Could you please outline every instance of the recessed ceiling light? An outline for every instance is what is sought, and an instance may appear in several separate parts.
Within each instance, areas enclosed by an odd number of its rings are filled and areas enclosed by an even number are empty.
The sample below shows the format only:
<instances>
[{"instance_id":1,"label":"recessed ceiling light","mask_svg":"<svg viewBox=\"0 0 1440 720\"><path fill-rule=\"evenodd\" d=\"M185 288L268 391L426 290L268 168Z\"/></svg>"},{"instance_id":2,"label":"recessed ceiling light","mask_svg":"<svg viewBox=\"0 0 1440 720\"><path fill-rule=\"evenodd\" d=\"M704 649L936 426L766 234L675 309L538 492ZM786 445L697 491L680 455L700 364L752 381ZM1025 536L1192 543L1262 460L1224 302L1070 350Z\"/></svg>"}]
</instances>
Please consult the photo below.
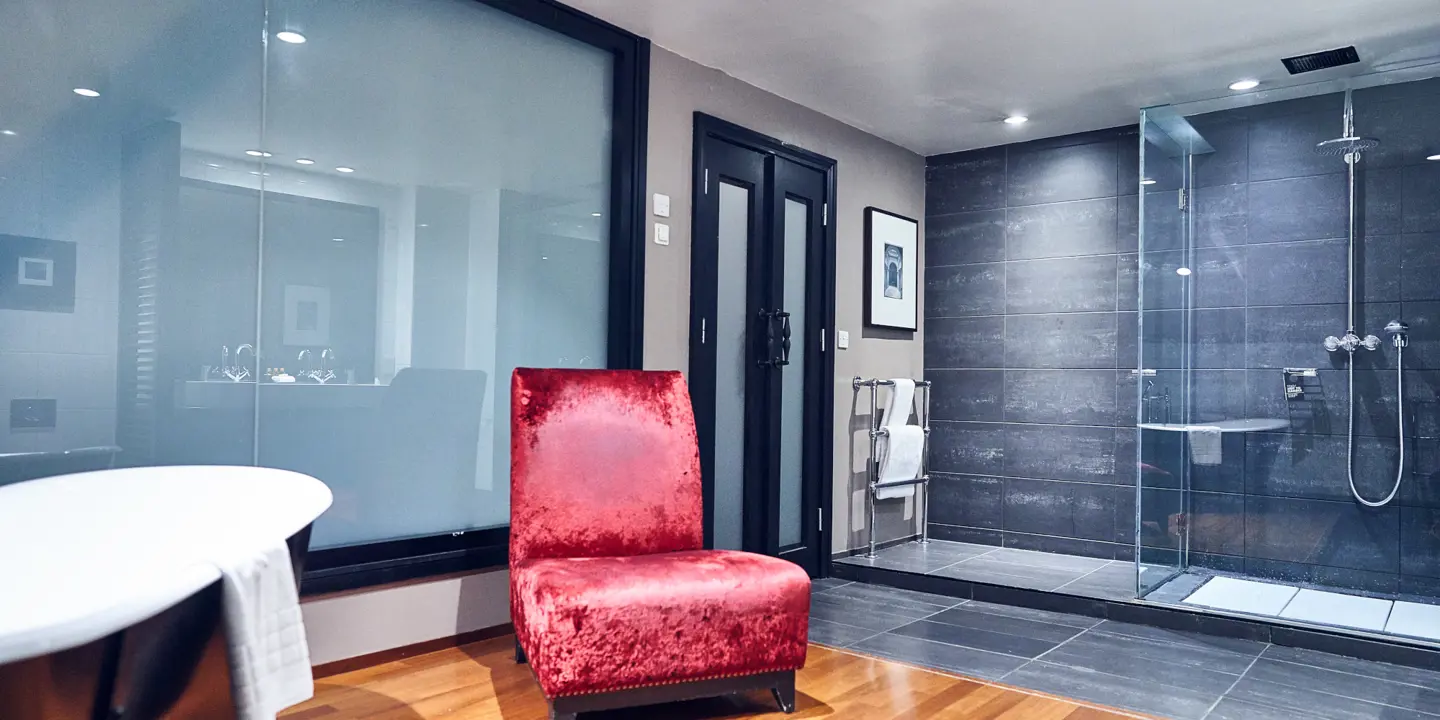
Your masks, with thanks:
<instances>
[{"instance_id":1,"label":"recessed ceiling light","mask_svg":"<svg viewBox=\"0 0 1440 720\"><path fill-rule=\"evenodd\" d=\"M1153 179L1142 179L1140 182L1141 185L1153 185L1157 183L1157 181Z\"/></svg>"},{"instance_id":2,"label":"recessed ceiling light","mask_svg":"<svg viewBox=\"0 0 1440 720\"><path fill-rule=\"evenodd\" d=\"M98 91L88 88L78 87L73 89L73 92L78 95L89 98L99 97L100 93Z\"/></svg>"},{"instance_id":3,"label":"recessed ceiling light","mask_svg":"<svg viewBox=\"0 0 1440 720\"><path fill-rule=\"evenodd\" d=\"M1006 124L1013 125L1020 125L1028 122L1028 117L1019 114L1007 117L1002 121Z\"/></svg>"},{"instance_id":4,"label":"recessed ceiling light","mask_svg":"<svg viewBox=\"0 0 1440 720\"><path fill-rule=\"evenodd\" d=\"M306 37L298 32L290 31L281 31L276 33L275 38L290 44L302 44L306 42Z\"/></svg>"},{"instance_id":5,"label":"recessed ceiling light","mask_svg":"<svg viewBox=\"0 0 1440 720\"><path fill-rule=\"evenodd\" d=\"M590 214L593 217L602 217L602 213L598 212L594 212Z\"/></svg>"},{"instance_id":6,"label":"recessed ceiling light","mask_svg":"<svg viewBox=\"0 0 1440 720\"><path fill-rule=\"evenodd\" d=\"M303 165L312 165L316 163L313 159L305 158L298 158L294 161L298 164Z\"/></svg>"},{"instance_id":7,"label":"recessed ceiling light","mask_svg":"<svg viewBox=\"0 0 1440 720\"><path fill-rule=\"evenodd\" d=\"M417 227L424 228L428 228L430 224L426 223L420 223Z\"/></svg>"},{"instance_id":8,"label":"recessed ceiling light","mask_svg":"<svg viewBox=\"0 0 1440 720\"><path fill-rule=\"evenodd\" d=\"M332 242L343 242L346 240L343 238L335 237L337 238L332 238Z\"/></svg>"},{"instance_id":9,"label":"recessed ceiling light","mask_svg":"<svg viewBox=\"0 0 1440 720\"><path fill-rule=\"evenodd\" d=\"M355 172L355 169L350 167L344 166L340 166L335 168L336 171L342 173L351 173Z\"/></svg>"},{"instance_id":10,"label":"recessed ceiling light","mask_svg":"<svg viewBox=\"0 0 1440 720\"><path fill-rule=\"evenodd\" d=\"M1435 154L1427 157L1426 160L1433 161L1440 161L1440 154Z\"/></svg>"},{"instance_id":11,"label":"recessed ceiling light","mask_svg":"<svg viewBox=\"0 0 1440 720\"><path fill-rule=\"evenodd\" d=\"M245 150L245 154L252 157L259 157L268 158L273 156L272 153L266 151L253 149Z\"/></svg>"},{"instance_id":12,"label":"recessed ceiling light","mask_svg":"<svg viewBox=\"0 0 1440 720\"><path fill-rule=\"evenodd\" d=\"M271 173L265 172L264 173L257 171L251 171L248 173L254 176L258 176L269 177Z\"/></svg>"},{"instance_id":13,"label":"recessed ceiling light","mask_svg":"<svg viewBox=\"0 0 1440 720\"><path fill-rule=\"evenodd\" d=\"M1232 83L1228 86L1230 90L1237 91L1243 91L1253 89L1259 85L1259 81L1252 79L1244 79Z\"/></svg>"},{"instance_id":14,"label":"recessed ceiling light","mask_svg":"<svg viewBox=\"0 0 1440 720\"><path fill-rule=\"evenodd\" d=\"M221 165L214 163L206 163L207 167L214 168L218 169L222 167Z\"/></svg>"},{"instance_id":15,"label":"recessed ceiling light","mask_svg":"<svg viewBox=\"0 0 1440 720\"><path fill-rule=\"evenodd\" d=\"M16 131L8 129L3 129L5 130L0 130L0 135L13 136L17 135Z\"/></svg>"},{"instance_id":16,"label":"recessed ceiling light","mask_svg":"<svg viewBox=\"0 0 1440 720\"><path fill-rule=\"evenodd\" d=\"M1176 269L1176 274L1182 276L1187 276L1191 275L1192 270L1187 267L1180 267Z\"/></svg>"}]
</instances>

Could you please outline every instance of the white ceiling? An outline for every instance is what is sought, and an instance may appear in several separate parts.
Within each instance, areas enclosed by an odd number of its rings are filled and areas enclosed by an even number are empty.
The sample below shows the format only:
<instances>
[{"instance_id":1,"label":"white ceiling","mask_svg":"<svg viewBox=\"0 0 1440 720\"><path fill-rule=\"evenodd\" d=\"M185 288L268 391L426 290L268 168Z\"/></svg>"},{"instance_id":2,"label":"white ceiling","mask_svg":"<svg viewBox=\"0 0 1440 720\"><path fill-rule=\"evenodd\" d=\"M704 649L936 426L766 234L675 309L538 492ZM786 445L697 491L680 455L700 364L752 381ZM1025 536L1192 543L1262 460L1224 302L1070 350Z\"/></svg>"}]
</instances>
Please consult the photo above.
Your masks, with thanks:
<instances>
[{"instance_id":1,"label":"white ceiling","mask_svg":"<svg viewBox=\"0 0 1440 720\"><path fill-rule=\"evenodd\" d=\"M1215 97L1233 80L1252 77L1272 88L1440 60L1440 0L748 0L567 0L569 4L650 39L660 46L925 155L1134 123L1141 107ZM1291 78L1279 61L1282 57L1356 44L1363 64ZM1016 129L998 121L1016 111L1030 116L1031 122Z\"/></svg>"}]
</instances>

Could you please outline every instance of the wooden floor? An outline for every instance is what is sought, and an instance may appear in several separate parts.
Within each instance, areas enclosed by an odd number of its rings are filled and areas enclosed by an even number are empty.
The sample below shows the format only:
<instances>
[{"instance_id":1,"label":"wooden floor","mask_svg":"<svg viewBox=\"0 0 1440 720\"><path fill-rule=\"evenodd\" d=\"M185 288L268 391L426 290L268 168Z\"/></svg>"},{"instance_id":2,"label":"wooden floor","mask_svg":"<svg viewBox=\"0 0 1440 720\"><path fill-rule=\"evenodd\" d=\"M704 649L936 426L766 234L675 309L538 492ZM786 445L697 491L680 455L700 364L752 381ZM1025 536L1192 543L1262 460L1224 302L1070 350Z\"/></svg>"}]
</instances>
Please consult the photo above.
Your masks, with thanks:
<instances>
[{"instance_id":1,"label":"wooden floor","mask_svg":"<svg viewBox=\"0 0 1440 720\"><path fill-rule=\"evenodd\" d=\"M583 720L631 718L693 720L720 718L852 718L870 720L909 718L968 720L1095 720L1137 717L1117 711L1109 711L1006 687L959 678L901 664L811 645L806 666L797 676L797 708L792 716L778 712L769 692L582 716ZM315 698L280 715L285 720L375 719L392 720L542 720L548 717L546 704L527 666L517 665L512 658L513 635L357 670L317 680Z\"/></svg>"}]
</instances>

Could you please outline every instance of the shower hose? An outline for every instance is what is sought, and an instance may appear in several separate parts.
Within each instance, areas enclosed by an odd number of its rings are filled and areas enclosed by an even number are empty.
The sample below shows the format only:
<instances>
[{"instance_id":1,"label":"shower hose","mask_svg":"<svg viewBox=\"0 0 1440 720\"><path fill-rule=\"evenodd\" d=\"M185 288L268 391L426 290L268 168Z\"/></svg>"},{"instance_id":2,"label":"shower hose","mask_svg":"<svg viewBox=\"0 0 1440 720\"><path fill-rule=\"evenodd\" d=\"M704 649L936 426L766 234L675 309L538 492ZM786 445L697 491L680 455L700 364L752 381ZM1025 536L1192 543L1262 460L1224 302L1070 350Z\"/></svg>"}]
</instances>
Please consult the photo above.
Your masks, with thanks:
<instances>
[{"instance_id":1,"label":"shower hose","mask_svg":"<svg viewBox=\"0 0 1440 720\"><path fill-rule=\"evenodd\" d=\"M1349 397L1347 462L1347 474L1351 492L1357 501L1368 507L1381 507L1387 505L1395 498L1401 485L1405 469L1405 424L1403 370L1403 357L1404 345L1397 343L1396 347L1397 353L1396 382L1398 406L1397 416L1398 428L1399 463L1394 484L1388 495L1378 501L1366 500L1356 487L1354 475L1355 439L1355 400L1356 392L1354 378L1355 359L1352 353L1348 363Z\"/></svg>"}]
</instances>

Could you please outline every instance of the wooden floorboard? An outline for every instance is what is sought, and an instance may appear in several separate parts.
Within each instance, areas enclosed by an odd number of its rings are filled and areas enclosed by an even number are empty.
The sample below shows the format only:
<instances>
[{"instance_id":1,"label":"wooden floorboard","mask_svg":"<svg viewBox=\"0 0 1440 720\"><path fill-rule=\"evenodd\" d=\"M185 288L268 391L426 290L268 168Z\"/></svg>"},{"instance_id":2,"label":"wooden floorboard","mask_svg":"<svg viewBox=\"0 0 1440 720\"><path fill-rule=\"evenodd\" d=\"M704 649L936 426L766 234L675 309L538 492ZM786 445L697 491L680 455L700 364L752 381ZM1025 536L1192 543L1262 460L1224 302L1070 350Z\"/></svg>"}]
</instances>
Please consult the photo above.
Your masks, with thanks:
<instances>
[{"instance_id":1,"label":"wooden floorboard","mask_svg":"<svg viewBox=\"0 0 1440 720\"><path fill-rule=\"evenodd\" d=\"M716 720L724 718L848 718L882 720L917 718L955 720L1112 720L1137 716L837 650L810 645L806 667L797 674L797 708L791 716L779 712L767 692L580 716L585 720ZM315 698L280 715L283 720L433 720L545 720L548 707L527 667L513 661L513 636L505 636L367 667L317 680Z\"/></svg>"}]
</instances>

